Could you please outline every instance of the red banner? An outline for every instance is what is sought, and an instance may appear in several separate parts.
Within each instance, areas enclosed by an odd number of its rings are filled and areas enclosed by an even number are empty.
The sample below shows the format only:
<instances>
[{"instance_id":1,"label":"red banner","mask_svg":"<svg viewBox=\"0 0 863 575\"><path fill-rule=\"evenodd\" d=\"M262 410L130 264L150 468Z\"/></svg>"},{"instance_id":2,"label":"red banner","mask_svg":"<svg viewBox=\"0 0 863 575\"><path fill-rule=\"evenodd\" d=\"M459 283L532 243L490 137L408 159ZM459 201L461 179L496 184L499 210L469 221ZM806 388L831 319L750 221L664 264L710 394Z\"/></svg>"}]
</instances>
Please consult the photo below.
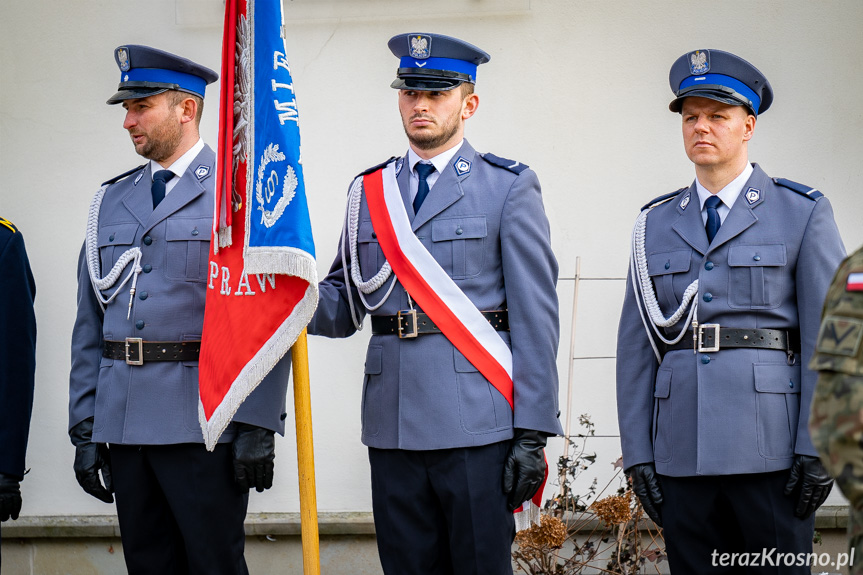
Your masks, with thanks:
<instances>
[{"instance_id":1,"label":"red banner","mask_svg":"<svg viewBox=\"0 0 863 575\"><path fill-rule=\"evenodd\" d=\"M298 113L284 44L280 0L227 0L223 46L217 184L202 344L199 368L200 420L207 449L212 449L241 404L288 351L311 318L317 302L317 275L299 151Z\"/></svg>"}]
</instances>

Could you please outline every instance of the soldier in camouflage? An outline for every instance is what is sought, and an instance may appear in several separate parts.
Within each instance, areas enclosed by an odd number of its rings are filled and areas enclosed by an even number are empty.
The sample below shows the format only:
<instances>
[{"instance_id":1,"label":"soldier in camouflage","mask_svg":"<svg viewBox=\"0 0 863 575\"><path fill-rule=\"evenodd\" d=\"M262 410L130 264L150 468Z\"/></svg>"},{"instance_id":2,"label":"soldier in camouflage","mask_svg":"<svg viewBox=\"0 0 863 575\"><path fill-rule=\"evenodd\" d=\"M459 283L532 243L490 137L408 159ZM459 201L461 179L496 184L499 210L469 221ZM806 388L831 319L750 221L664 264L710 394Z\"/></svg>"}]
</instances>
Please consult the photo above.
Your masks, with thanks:
<instances>
[{"instance_id":1,"label":"soldier in camouflage","mask_svg":"<svg viewBox=\"0 0 863 575\"><path fill-rule=\"evenodd\" d=\"M826 298L816 350L809 367L821 373L814 394L809 423L812 440L820 455L822 461L850 503L848 533L852 575L863 575L863 246L843 262L835 276Z\"/></svg>"}]
</instances>

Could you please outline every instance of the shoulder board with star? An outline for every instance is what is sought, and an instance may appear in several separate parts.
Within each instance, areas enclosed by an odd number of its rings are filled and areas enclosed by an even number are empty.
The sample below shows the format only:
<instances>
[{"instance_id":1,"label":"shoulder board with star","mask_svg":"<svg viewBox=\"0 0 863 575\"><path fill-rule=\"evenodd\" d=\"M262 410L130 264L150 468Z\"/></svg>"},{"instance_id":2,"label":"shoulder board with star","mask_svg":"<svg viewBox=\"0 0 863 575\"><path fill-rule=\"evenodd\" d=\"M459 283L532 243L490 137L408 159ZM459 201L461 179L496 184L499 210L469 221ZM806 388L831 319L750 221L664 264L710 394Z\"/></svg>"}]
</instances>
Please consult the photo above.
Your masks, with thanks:
<instances>
[{"instance_id":1,"label":"shoulder board with star","mask_svg":"<svg viewBox=\"0 0 863 575\"><path fill-rule=\"evenodd\" d=\"M822 197L824 197L824 194L815 188L783 178L773 178L773 181L778 185L789 189L814 201L816 201Z\"/></svg>"},{"instance_id":2,"label":"shoulder board with star","mask_svg":"<svg viewBox=\"0 0 863 575\"><path fill-rule=\"evenodd\" d=\"M527 165L513 160L502 158L490 153L483 153L485 154L480 154L482 158L493 165L506 169L515 174L520 174L530 167Z\"/></svg>"},{"instance_id":3,"label":"shoulder board with star","mask_svg":"<svg viewBox=\"0 0 863 575\"><path fill-rule=\"evenodd\" d=\"M400 158L397 156L393 156L386 161L379 164L369 168L363 171L355 177L359 177L373 173L385 167L390 163L395 160Z\"/></svg>"},{"instance_id":4,"label":"shoulder board with star","mask_svg":"<svg viewBox=\"0 0 863 575\"><path fill-rule=\"evenodd\" d=\"M110 179L106 181L101 184L102 186L111 185L136 172L146 167L146 164L144 164L139 166L121 174Z\"/></svg>"},{"instance_id":5,"label":"shoulder board with star","mask_svg":"<svg viewBox=\"0 0 863 575\"><path fill-rule=\"evenodd\" d=\"M0 228L5 228L11 231L13 234L17 232L17 228L8 220L4 218L0 217Z\"/></svg>"},{"instance_id":6,"label":"shoulder board with star","mask_svg":"<svg viewBox=\"0 0 863 575\"><path fill-rule=\"evenodd\" d=\"M675 191L658 197L652 200L646 204L641 208L641 211L651 208L655 207L670 200L678 195L684 191L688 189L688 186L679 189Z\"/></svg>"}]
</instances>

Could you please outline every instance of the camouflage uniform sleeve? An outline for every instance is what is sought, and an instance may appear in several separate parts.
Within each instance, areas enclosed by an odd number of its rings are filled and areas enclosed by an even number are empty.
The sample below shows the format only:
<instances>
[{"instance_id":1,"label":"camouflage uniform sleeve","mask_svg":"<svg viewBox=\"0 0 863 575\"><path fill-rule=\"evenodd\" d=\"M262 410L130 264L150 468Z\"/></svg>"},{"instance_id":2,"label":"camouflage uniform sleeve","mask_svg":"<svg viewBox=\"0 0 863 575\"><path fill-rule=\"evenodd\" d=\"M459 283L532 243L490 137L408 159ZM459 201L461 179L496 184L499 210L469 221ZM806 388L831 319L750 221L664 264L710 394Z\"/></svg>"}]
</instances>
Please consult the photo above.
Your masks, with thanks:
<instances>
[{"instance_id":1,"label":"camouflage uniform sleeve","mask_svg":"<svg viewBox=\"0 0 863 575\"><path fill-rule=\"evenodd\" d=\"M863 575L863 342L863 247L843 262L830 286L824 306L815 352L809 366L820 373L814 393L809 424L811 438L824 464L850 503L848 531L848 549L854 559L849 570L850 575Z\"/></svg>"},{"instance_id":2,"label":"camouflage uniform sleeve","mask_svg":"<svg viewBox=\"0 0 863 575\"><path fill-rule=\"evenodd\" d=\"M843 262L830 286L825 303L815 352L809 366L820 373L813 400L809 424L813 442L829 472L835 477L842 491L857 511L863 511L863 247Z\"/></svg>"}]
</instances>

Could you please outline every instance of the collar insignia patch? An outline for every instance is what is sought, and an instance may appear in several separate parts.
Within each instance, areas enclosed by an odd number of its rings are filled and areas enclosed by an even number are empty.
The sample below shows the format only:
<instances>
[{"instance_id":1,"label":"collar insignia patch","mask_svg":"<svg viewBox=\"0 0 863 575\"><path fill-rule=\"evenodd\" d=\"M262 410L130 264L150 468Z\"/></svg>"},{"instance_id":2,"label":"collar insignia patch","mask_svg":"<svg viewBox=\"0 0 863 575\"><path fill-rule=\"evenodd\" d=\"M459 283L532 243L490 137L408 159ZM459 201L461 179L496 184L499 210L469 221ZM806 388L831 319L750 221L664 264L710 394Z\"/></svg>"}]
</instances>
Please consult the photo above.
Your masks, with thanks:
<instances>
[{"instance_id":1,"label":"collar insignia patch","mask_svg":"<svg viewBox=\"0 0 863 575\"><path fill-rule=\"evenodd\" d=\"M469 173L471 169L471 163L463 157L460 156L453 165L457 174L461 176L465 175Z\"/></svg>"},{"instance_id":2,"label":"collar insignia patch","mask_svg":"<svg viewBox=\"0 0 863 575\"><path fill-rule=\"evenodd\" d=\"M760 198L760 190L750 187L747 191L745 195L747 202L751 205L758 201Z\"/></svg>"}]
</instances>

